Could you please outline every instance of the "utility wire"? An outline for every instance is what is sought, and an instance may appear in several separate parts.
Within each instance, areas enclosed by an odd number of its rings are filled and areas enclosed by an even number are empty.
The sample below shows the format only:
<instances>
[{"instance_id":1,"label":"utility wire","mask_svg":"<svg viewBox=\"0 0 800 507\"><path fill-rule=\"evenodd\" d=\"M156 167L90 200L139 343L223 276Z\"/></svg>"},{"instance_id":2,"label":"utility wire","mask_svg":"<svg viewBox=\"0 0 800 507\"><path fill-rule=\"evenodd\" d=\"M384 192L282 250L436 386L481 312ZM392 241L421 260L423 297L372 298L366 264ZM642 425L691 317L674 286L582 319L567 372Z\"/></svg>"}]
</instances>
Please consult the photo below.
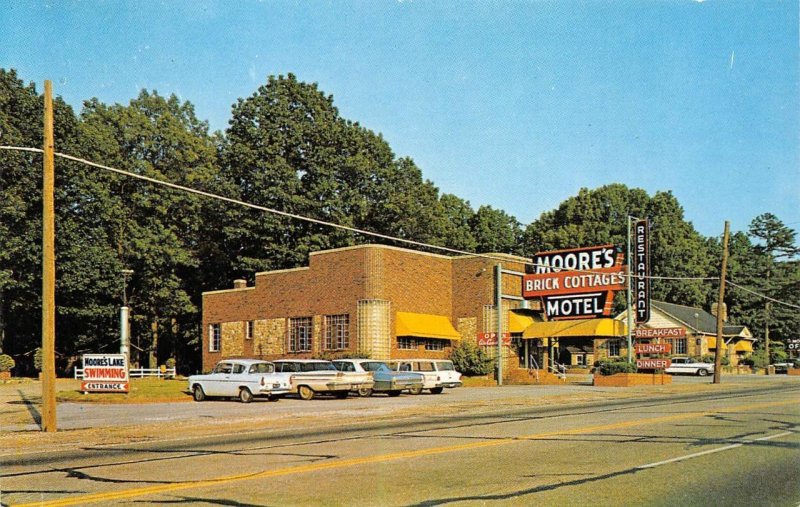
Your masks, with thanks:
<instances>
[{"instance_id":1,"label":"utility wire","mask_svg":"<svg viewBox=\"0 0 800 507\"><path fill-rule=\"evenodd\" d=\"M497 261L507 261L507 258L455 249L392 236L347 226L270 208L215 194L157 179L133 173L62 153L57 152L53 154L58 157L156 184L210 198L286 217L387 240L462 255L479 257ZM681 280L718 281L720 277L677 277L648 275L644 278L659 280ZM10 146L0 146L4 150L22 151L36 153L42 153L43 149L37 148ZM793 307L800 308L799 306L779 301L729 282L736 287L777 303ZM542 264L522 260L517 262L536 267ZM594 271L575 269L570 271L577 272L594 273ZM636 277L632 273L625 276Z\"/></svg>"},{"instance_id":2,"label":"utility wire","mask_svg":"<svg viewBox=\"0 0 800 507\"><path fill-rule=\"evenodd\" d=\"M757 296L775 303L783 305L794 308L800 309L800 305L789 303L775 299L766 295L752 290L728 280L726 283L732 286L756 296Z\"/></svg>"}]
</instances>

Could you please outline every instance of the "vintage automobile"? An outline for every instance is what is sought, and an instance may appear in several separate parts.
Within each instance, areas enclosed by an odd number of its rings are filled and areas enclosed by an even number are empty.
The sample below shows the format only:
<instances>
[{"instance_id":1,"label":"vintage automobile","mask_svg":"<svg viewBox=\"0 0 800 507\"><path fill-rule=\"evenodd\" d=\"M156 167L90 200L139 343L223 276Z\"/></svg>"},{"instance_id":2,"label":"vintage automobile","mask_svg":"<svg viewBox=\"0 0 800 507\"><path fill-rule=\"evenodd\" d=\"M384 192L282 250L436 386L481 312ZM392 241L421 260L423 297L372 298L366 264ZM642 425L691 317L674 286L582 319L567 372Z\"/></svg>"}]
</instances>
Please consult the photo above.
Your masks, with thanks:
<instances>
[{"instance_id":1,"label":"vintage automobile","mask_svg":"<svg viewBox=\"0 0 800 507\"><path fill-rule=\"evenodd\" d=\"M202 401L209 397L238 397L241 402L248 403L256 396L262 396L273 399L290 391L289 375L276 373L273 363L265 361L248 359L231 359L218 362L210 374L193 375L188 378L188 387L195 401Z\"/></svg>"},{"instance_id":2,"label":"vintage automobile","mask_svg":"<svg viewBox=\"0 0 800 507\"><path fill-rule=\"evenodd\" d=\"M673 357L671 360L671 365L663 371L669 374L688 374L702 376L706 376L714 372L714 364L712 363L700 362L688 357Z\"/></svg>"},{"instance_id":3,"label":"vintage automobile","mask_svg":"<svg viewBox=\"0 0 800 507\"><path fill-rule=\"evenodd\" d=\"M456 371L452 361L448 360L434 359L403 359L386 362L392 370L402 372L415 372L422 373L424 377L424 382L422 387L408 390L412 394L417 394L421 393L422 389L427 389L433 394L439 394L443 392L444 388L454 388L462 385L461 378L461 373Z\"/></svg>"},{"instance_id":4,"label":"vintage automobile","mask_svg":"<svg viewBox=\"0 0 800 507\"><path fill-rule=\"evenodd\" d=\"M332 361L335 367L341 372L356 372L367 373L371 376L374 383L373 387L360 387L357 392L361 396L369 396L374 393L385 393L391 396L399 396L403 390L414 390L418 392L423 388L424 378L421 373L392 371L385 362L368 359L340 359Z\"/></svg>"},{"instance_id":5,"label":"vintage automobile","mask_svg":"<svg viewBox=\"0 0 800 507\"><path fill-rule=\"evenodd\" d=\"M324 360L304 359L283 359L274 361L276 371L290 375L290 388L292 393L297 393L302 400L312 400L316 394L331 394L340 399L346 398L351 390L368 389L373 388L373 381L368 373L358 372L342 372L336 369L332 362Z\"/></svg>"}]
</instances>

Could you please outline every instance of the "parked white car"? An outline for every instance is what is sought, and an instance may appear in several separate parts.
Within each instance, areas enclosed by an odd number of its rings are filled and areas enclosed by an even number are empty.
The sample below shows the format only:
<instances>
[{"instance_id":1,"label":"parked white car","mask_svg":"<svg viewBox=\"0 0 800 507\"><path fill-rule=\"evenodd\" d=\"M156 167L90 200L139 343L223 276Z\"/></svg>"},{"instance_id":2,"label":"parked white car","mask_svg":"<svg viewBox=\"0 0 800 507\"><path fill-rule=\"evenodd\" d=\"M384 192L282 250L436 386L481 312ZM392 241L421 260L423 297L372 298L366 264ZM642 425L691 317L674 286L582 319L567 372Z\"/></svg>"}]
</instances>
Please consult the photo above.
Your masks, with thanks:
<instances>
[{"instance_id":1,"label":"parked white car","mask_svg":"<svg viewBox=\"0 0 800 507\"><path fill-rule=\"evenodd\" d=\"M371 376L374 383L372 388L364 387L358 388L358 395L363 396L369 396L374 392L385 393L391 396L399 396L403 390L412 390L420 392L424 384L424 377L421 373L392 371L385 362L371 359L341 359L332 361L338 371L367 373Z\"/></svg>"},{"instance_id":2,"label":"parked white car","mask_svg":"<svg viewBox=\"0 0 800 507\"><path fill-rule=\"evenodd\" d=\"M193 375L188 378L188 387L195 401L202 401L209 397L238 397L241 402L248 403L256 396L264 396L270 399L274 399L290 391L289 375L275 372L274 366L271 362L248 359L232 359L219 362L210 374L198 375Z\"/></svg>"},{"instance_id":3,"label":"parked white car","mask_svg":"<svg viewBox=\"0 0 800 507\"><path fill-rule=\"evenodd\" d=\"M302 359L283 359L274 361L276 371L290 375L290 388L292 393L297 393L302 400L312 400L316 394L323 393L332 394L338 398L346 398L351 390L368 389L373 388L373 381L368 373L350 372L344 372L338 371L332 362L324 360Z\"/></svg>"},{"instance_id":4,"label":"parked white car","mask_svg":"<svg viewBox=\"0 0 800 507\"><path fill-rule=\"evenodd\" d=\"M439 394L443 392L444 388L454 388L462 385L461 377L461 373L457 372L451 360L431 359L403 359L386 362L392 370L402 372L418 372L424 375L424 379L423 386L418 389L409 389L410 394L419 394L423 389L427 389L434 394Z\"/></svg>"},{"instance_id":5,"label":"parked white car","mask_svg":"<svg viewBox=\"0 0 800 507\"><path fill-rule=\"evenodd\" d=\"M702 376L706 376L714 372L714 364L712 363L700 362L688 357L675 357L671 359L671 365L663 371L667 373L672 374L688 374Z\"/></svg>"}]
</instances>

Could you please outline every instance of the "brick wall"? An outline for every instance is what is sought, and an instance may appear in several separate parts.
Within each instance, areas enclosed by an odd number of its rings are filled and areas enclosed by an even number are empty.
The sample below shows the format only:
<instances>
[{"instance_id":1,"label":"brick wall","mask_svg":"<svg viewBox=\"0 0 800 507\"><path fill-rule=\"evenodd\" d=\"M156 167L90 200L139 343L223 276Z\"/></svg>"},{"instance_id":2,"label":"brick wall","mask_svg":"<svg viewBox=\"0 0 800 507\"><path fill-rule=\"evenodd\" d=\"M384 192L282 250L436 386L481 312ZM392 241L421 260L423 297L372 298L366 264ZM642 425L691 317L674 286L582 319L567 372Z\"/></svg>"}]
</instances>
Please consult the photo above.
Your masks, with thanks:
<instances>
[{"instance_id":1,"label":"brick wall","mask_svg":"<svg viewBox=\"0 0 800 507\"><path fill-rule=\"evenodd\" d=\"M210 369L216 361L234 354L272 359L285 356L287 319L294 317L309 317L313 318L312 353L291 354L296 357L311 357L332 352L324 350L324 315L348 314L350 318L350 353L358 350L358 300L379 299L391 301L391 357L396 358L422 357L440 358L449 356L450 348L438 351L398 349L394 326L394 316L397 311L445 315L466 339L474 339L483 325L483 306L494 302L493 267L496 261L475 257L454 258L391 247L365 245L313 253L309 256L309 267L256 274L255 287L208 292L203 295L203 369ZM221 322L223 329L241 329L241 337L233 331L223 332L221 351L216 353L208 352L208 327ZM505 274L503 283L506 294L518 294L521 290L520 278ZM508 262L502 262L505 269L523 271L519 258L508 256ZM244 340L245 323L249 320L255 321L253 340Z\"/></svg>"}]
</instances>

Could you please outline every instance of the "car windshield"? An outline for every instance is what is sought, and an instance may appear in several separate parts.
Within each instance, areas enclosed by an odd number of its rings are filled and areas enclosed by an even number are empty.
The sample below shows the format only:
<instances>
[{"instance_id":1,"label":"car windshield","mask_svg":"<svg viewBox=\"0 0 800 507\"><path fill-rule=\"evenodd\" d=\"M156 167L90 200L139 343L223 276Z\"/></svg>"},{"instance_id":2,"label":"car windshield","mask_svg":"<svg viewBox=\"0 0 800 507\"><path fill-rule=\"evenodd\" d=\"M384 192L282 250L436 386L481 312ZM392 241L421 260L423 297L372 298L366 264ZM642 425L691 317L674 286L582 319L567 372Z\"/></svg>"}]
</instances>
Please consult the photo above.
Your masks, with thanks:
<instances>
[{"instance_id":1,"label":"car windshield","mask_svg":"<svg viewBox=\"0 0 800 507\"><path fill-rule=\"evenodd\" d=\"M274 366L269 363L255 363L250 366L249 373L252 374L257 374L272 373L274 370Z\"/></svg>"},{"instance_id":2,"label":"car windshield","mask_svg":"<svg viewBox=\"0 0 800 507\"><path fill-rule=\"evenodd\" d=\"M361 365L364 369L369 372L386 371L391 371L385 363L376 361L372 362L362 362Z\"/></svg>"},{"instance_id":3,"label":"car windshield","mask_svg":"<svg viewBox=\"0 0 800 507\"><path fill-rule=\"evenodd\" d=\"M448 361L442 361L437 363L439 371L450 371L455 370L454 365L452 362Z\"/></svg>"}]
</instances>

